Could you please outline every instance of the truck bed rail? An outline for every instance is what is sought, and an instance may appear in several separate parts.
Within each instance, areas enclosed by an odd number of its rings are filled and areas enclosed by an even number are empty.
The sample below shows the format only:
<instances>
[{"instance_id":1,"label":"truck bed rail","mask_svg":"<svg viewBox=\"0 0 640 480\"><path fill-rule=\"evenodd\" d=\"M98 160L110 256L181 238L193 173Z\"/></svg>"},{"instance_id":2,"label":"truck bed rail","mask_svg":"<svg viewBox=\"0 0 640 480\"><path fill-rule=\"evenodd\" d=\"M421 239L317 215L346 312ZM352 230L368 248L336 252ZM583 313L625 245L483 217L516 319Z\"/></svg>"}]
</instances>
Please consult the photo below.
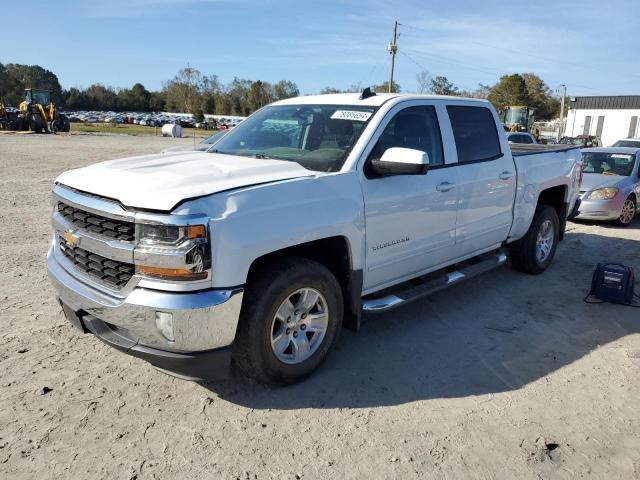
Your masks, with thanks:
<instances>
[{"instance_id":1,"label":"truck bed rail","mask_svg":"<svg viewBox=\"0 0 640 480\"><path fill-rule=\"evenodd\" d=\"M579 149L582 147L575 145L553 144L549 145L545 144L510 144L511 150L513 156L520 156L531 155L541 153L558 153L575 149Z\"/></svg>"}]
</instances>

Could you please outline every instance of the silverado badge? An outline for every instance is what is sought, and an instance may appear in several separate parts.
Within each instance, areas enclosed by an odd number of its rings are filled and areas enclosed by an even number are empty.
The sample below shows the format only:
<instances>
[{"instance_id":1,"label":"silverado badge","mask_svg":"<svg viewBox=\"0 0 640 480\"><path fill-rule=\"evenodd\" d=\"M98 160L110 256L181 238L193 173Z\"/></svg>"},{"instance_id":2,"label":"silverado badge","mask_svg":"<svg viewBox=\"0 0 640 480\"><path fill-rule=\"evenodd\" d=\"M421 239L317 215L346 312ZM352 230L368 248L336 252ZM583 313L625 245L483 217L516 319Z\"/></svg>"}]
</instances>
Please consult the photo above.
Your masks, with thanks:
<instances>
[{"instance_id":1,"label":"silverado badge","mask_svg":"<svg viewBox=\"0 0 640 480\"><path fill-rule=\"evenodd\" d=\"M389 241L381 243L372 247L372 251L376 251L384 248L403 243L407 242L411 239L407 236L408 237L405 237Z\"/></svg>"}]
</instances>

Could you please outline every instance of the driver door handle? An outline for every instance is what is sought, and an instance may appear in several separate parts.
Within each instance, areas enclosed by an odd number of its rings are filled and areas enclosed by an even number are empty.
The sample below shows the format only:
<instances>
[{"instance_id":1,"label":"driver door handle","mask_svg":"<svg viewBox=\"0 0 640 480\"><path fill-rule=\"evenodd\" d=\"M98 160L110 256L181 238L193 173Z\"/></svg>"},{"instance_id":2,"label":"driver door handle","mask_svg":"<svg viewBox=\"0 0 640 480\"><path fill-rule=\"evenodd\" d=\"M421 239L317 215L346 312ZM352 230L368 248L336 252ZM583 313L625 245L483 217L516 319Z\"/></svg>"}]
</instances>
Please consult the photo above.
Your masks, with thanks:
<instances>
[{"instance_id":1,"label":"driver door handle","mask_svg":"<svg viewBox=\"0 0 640 480\"><path fill-rule=\"evenodd\" d=\"M441 183L436 186L436 190L440 192L447 192L455 187L455 183L447 182L446 181Z\"/></svg>"},{"instance_id":2,"label":"driver door handle","mask_svg":"<svg viewBox=\"0 0 640 480\"><path fill-rule=\"evenodd\" d=\"M500 179L503 180L507 180L513 177L514 176L514 172L504 171L499 176Z\"/></svg>"}]
</instances>

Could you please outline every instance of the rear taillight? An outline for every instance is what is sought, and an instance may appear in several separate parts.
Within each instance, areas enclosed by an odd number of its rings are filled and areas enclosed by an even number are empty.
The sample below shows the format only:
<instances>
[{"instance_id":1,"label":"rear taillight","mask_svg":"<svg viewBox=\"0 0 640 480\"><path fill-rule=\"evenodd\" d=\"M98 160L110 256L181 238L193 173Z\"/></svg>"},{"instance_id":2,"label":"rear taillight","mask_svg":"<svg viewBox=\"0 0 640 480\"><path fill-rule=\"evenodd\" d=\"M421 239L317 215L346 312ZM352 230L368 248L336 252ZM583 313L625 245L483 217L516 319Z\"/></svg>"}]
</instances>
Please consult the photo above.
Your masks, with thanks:
<instances>
[{"instance_id":1,"label":"rear taillight","mask_svg":"<svg viewBox=\"0 0 640 480\"><path fill-rule=\"evenodd\" d=\"M580 166L579 182L579 186L581 186L583 181L584 173L584 163L585 162L581 161Z\"/></svg>"}]
</instances>

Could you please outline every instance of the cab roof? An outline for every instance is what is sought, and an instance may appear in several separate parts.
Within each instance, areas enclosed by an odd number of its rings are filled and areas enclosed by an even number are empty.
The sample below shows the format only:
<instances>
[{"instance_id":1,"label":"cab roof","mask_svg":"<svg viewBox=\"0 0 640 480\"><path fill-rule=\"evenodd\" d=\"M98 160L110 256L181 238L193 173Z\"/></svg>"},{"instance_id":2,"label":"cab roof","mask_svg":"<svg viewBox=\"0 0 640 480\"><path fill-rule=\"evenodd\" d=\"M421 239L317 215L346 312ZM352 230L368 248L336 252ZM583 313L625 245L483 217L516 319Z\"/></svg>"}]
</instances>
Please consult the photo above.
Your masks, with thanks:
<instances>
[{"instance_id":1,"label":"cab roof","mask_svg":"<svg viewBox=\"0 0 640 480\"><path fill-rule=\"evenodd\" d=\"M271 105L307 105L311 104L334 105L352 105L373 106L378 107L389 100L397 99L400 100L445 100L453 102L458 101L472 101L482 103L488 103L488 100L475 99L455 96L433 95L390 93L377 93L364 99L360 99L361 93L342 93L338 94L329 94L300 96L278 101Z\"/></svg>"}]
</instances>

